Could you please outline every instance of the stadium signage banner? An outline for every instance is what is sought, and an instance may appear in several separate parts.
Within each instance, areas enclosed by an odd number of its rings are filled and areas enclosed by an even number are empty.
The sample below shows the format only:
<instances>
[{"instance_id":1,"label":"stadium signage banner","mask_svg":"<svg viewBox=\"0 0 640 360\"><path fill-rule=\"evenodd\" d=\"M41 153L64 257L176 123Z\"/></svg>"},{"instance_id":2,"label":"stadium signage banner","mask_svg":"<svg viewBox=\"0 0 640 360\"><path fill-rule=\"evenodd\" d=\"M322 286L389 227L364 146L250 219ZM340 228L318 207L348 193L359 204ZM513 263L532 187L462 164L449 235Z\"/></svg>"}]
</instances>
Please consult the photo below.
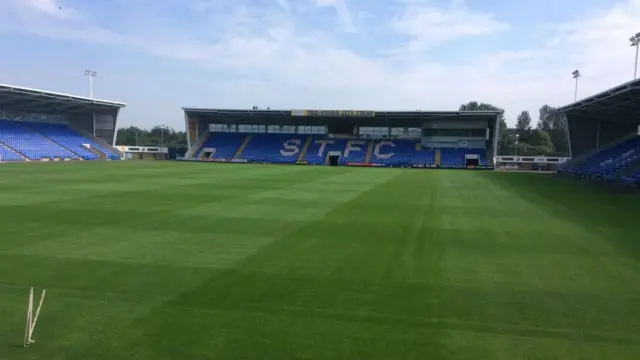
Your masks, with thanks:
<instances>
[{"instance_id":1,"label":"stadium signage banner","mask_svg":"<svg viewBox=\"0 0 640 360\"><path fill-rule=\"evenodd\" d=\"M375 117L375 111L351 110L295 110L291 112L291 116L314 116L337 117Z\"/></svg>"}]
</instances>

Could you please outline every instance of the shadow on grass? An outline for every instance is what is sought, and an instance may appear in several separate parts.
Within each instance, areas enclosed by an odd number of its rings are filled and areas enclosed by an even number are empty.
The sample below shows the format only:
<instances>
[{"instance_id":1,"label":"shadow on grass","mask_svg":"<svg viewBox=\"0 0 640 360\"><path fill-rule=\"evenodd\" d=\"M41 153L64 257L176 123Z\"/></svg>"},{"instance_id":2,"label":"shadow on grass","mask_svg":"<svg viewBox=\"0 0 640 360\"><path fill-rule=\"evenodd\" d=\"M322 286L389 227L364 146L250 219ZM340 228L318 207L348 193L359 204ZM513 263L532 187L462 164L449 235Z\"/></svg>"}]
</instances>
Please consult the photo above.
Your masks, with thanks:
<instances>
[{"instance_id":1,"label":"shadow on grass","mask_svg":"<svg viewBox=\"0 0 640 360\"><path fill-rule=\"evenodd\" d=\"M602 238L607 238L609 243L619 249L623 256L640 260L640 199L637 195L631 194L612 193L592 185L554 176L525 173L481 173L485 178L499 187L532 204L538 204L544 206L544 210L561 219L570 222L591 232L602 234Z\"/></svg>"}]
</instances>

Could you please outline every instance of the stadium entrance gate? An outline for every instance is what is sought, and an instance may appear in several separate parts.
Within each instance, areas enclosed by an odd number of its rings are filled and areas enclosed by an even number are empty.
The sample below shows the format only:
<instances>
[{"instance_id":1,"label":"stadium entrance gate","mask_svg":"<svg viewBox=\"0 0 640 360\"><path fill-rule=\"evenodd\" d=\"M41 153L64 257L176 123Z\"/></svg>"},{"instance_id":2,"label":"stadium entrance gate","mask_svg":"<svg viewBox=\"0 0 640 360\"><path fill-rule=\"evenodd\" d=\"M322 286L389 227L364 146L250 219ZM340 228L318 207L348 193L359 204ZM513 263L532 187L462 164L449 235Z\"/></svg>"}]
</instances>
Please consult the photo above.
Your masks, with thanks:
<instances>
[{"instance_id":1,"label":"stadium entrance gate","mask_svg":"<svg viewBox=\"0 0 640 360\"><path fill-rule=\"evenodd\" d=\"M156 147L134 146L123 146L119 145L116 148L125 154L125 158L131 160L166 160L168 157L168 148L164 147Z\"/></svg>"},{"instance_id":2,"label":"stadium entrance gate","mask_svg":"<svg viewBox=\"0 0 640 360\"><path fill-rule=\"evenodd\" d=\"M339 152L330 152L328 155L328 165L333 166L338 166L341 155L341 153Z\"/></svg>"}]
</instances>

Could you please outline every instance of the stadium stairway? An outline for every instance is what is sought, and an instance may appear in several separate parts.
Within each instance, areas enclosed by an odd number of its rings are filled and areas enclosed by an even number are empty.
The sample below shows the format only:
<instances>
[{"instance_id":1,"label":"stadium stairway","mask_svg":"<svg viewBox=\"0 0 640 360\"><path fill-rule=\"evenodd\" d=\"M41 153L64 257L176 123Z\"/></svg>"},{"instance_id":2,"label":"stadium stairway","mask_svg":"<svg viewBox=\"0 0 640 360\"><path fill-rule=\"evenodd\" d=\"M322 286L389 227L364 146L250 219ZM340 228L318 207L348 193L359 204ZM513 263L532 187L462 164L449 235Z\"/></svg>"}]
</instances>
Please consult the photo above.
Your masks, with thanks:
<instances>
[{"instance_id":1,"label":"stadium stairway","mask_svg":"<svg viewBox=\"0 0 640 360\"><path fill-rule=\"evenodd\" d=\"M112 160L119 160L124 158L124 153L107 142L106 141L87 132L84 132L76 129L70 128L71 129L90 141L90 144L106 155Z\"/></svg>"},{"instance_id":2,"label":"stadium stairway","mask_svg":"<svg viewBox=\"0 0 640 360\"><path fill-rule=\"evenodd\" d=\"M247 135L242 143L234 155L233 159L239 159L244 150L247 146L251 140L252 136L253 135Z\"/></svg>"},{"instance_id":3,"label":"stadium stairway","mask_svg":"<svg viewBox=\"0 0 640 360\"><path fill-rule=\"evenodd\" d=\"M15 161L28 161L28 158L15 150L6 145L1 142L0 143L0 162Z\"/></svg>"},{"instance_id":4,"label":"stadium stairway","mask_svg":"<svg viewBox=\"0 0 640 360\"><path fill-rule=\"evenodd\" d=\"M372 141L370 141L368 145L367 151L364 162L367 163L369 163L370 162L374 147L374 142Z\"/></svg>"},{"instance_id":5,"label":"stadium stairway","mask_svg":"<svg viewBox=\"0 0 640 360\"><path fill-rule=\"evenodd\" d=\"M297 161L303 161L303 160L308 149L312 141L312 136L308 136L300 153L297 159Z\"/></svg>"},{"instance_id":6,"label":"stadium stairway","mask_svg":"<svg viewBox=\"0 0 640 360\"><path fill-rule=\"evenodd\" d=\"M441 162L441 151L440 149L436 149L435 152L435 159L434 163L436 166L440 166Z\"/></svg>"},{"instance_id":7,"label":"stadium stairway","mask_svg":"<svg viewBox=\"0 0 640 360\"><path fill-rule=\"evenodd\" d=\"M107 158L106 154L98 150L94 147L90 147L86 150L88 150L99 160L106 160Z\"/></svg>"},{"instance_id":8,"label":"stadium stairway","mask_svg":"<svg viewBox=\"0 0 640 360\"><path fill-rule=\"evenodd\" d=\"M22 126L39 134L48 140L76 155L81 160L98 160L99 156L82 145L85 143L85 138L76 134L63 125L40 123L23 123Z\"/></svg>"},{"instance_id":9,"label":"stadium stairway","mask_svg":"<svg viewBox=\"0 0 640 360\"><path fill-rule=\"evenodd\" d=\"M85 144L90 145L90 149L93 154L97 155L100 159L119 160L124 157L124 153L114 147L106 141L100 138L93 135L92 133L78 129L73 128L70 126L64 126L64 127L72 137L78 136L82 137L82 143Z\"/></svg>"},{"instance_id":10,"label":"stadium stairway","mask_svg":"<svg viewBox=\"0 0 640 360\"><path fill-rule=\"evenodd\" d=\"M206 133L201 136L200 137L196 143L186 152L184 157L187 158L198 158L200 157L200 153L204 144L208 139L211 133L207 131Z\"/></svg>"}]
</instances>

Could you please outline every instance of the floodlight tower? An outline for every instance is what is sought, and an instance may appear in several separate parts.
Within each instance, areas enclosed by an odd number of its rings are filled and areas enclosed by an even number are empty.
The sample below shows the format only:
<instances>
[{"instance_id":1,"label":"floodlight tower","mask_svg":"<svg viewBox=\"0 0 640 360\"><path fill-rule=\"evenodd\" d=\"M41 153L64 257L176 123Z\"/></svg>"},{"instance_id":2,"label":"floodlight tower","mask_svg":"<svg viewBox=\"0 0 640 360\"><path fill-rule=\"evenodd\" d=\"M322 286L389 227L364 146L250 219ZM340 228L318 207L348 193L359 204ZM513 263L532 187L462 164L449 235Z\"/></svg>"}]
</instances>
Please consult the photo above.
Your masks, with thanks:
<instances>
[{"instance_id":1,"label":"floodlight tower","mask_svg":"<svg viewBox=\"0 0 640 360\"><path fill-rule=\"evenodd\" d=\"M640 32L639 32L629 38L631 46L636 48L635 55L634 76L634 81L637 77L638 63L638 59L640 44Z\"/></svg>"},{"instance_id":2,"label":"floodlight tower","mask_svg":"<svg viewBox=\"0 0 640 360\"><path fill-rule=\"evenodd\" d=\"M519 134L516 134L515 137L516 137L515 142L515 152L514 156L516 156L517 158L518 152L519 136Z\"/></svg>"},{"instance_id":3,"label":"floodlight tower","mask_svg":"<svg viewBox=\"0 0 640 360\"><path fill-rule=\"evenodd\" d=\"M85 69L84 75L88 77L89 79L90 98L93 99L93 79L97 74L97 72L93 70L87 69L86 71Z\"/></svg>"},{"instance_id":4,"label":"floodlight tower","mask_svg":"<svg viewBox=\"0 0 640 360\"><path fill-rule=\"evenodd\" d=\"M572 75L575 80L574 98L574 102L578 101L577 100L578 83L578 79L581 75L580 71L578 70L576 70L572 72Z\"/></svg>"},{"instance_id":5,"label":"floodlight tower","mask_svg":"<svg viewBox=\"0 0 640 360\"><path fill-rule=\"evenodd\" d=\"M162 126L161 124L161 147L164 148L164 132L167 127L167 126L163 124Z\"/></svg>"}]
</instances>

